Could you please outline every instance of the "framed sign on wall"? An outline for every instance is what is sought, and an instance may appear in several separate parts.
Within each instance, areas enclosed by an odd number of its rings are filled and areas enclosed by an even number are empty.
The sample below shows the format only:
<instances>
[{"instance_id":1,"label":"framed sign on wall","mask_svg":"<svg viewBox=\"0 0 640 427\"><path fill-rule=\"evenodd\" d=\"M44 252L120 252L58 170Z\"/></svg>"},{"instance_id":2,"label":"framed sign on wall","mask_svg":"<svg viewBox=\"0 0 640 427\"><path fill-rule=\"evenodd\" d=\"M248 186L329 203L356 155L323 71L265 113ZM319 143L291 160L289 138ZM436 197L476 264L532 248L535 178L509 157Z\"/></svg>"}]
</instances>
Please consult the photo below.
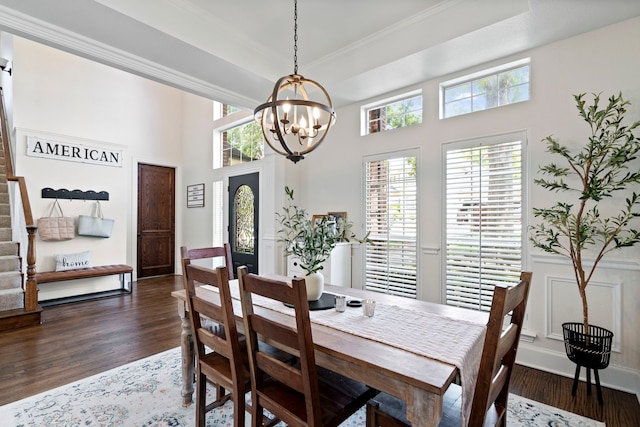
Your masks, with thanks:
<instances>
[{"instance_id":1,"label":"framed sign on wall","mask_svg":"<svg viewBox=\"0 0 640 427\"><path fill-rule=\"evenodd\" d=\"M187 208L200 207L205 207L204 189L205 185L204 183L201 184L187 185Z\"/></svg>"}]
</instances>

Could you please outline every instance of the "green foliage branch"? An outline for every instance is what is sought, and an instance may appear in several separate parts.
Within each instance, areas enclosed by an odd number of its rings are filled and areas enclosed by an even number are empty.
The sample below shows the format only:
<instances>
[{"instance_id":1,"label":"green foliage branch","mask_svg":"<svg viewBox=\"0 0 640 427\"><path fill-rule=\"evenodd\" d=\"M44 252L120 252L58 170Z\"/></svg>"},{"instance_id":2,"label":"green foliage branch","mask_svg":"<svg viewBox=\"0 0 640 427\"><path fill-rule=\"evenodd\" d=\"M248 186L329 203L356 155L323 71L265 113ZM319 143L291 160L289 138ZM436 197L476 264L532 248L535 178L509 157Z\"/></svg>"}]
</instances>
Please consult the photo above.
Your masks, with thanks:
<instances>
[{"instance_id":1,"label":"green foliage branch","mask_svg":"<svg viewBox=\"0 0 640 427\"><path fill-rule=\"evenodd\" d=\"M331 221L325 216L314 224L312 220L304 209L294 204L294 197L292 188L285 187L288 204L282 208L282 212L276 212L276 217L280 227L278 231L278 242L283 243L285 250L285 256L293 255L299 259L301 268L309 275L322 269L322 263L327 260L336 244L343 241L355 240L361 242L366 242L368 238L358 239L351 231L352 223L341 218L337 221Z\"/></svg>"},{"instance_id":2,"label":"green foliage branch","mask_svg":"<svg viewBox=\"0 0 640 427\"><path fill-rule=\"evenodd\" d=\"M640 241L640 231L633 227L632 220L640 215L640 195L634 191L625 200L616 215L603 216L598 208L599 202L612 197L619 191L629 191L640 182L640 172L637 164L631 165L640 150L640 138L634 137L633 130L640 126L640 120L628 126L622 124L630 101L625 101L621 93L608 97L608 103L600 108L600 94L593 94L593 102L587 106L584 93L574 96L579 115L589 125L591 133L586 144L575 154L550 135L542 140L547 146L547 152L562 157L564 165L553 163L540 167L539 172L547 178L534 179L534 183L551 191L573 193L577 199L572 202L567 198L548 208L533 208L534 216L541 219L540 223L531 227L530 240L534 246L547 252L561 255L570 258L582 303L584 330L589 331L588 305L586 289L599 263L606 254L617 249L634 246ZM586 249L595 249L595 258L590 268L585 268L583 254Z\"/></svg>"}]
</instances>

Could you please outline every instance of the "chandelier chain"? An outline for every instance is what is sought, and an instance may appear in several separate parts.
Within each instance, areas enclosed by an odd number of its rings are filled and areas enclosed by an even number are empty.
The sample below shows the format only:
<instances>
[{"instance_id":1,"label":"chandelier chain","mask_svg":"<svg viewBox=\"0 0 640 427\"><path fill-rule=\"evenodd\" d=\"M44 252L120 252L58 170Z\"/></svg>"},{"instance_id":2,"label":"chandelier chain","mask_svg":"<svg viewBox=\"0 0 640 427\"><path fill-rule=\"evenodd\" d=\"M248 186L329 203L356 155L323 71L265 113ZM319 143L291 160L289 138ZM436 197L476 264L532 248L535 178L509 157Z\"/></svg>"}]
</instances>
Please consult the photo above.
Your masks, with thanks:
<instances>
[{"instance_id":1,"label":"chandelier chain","mask_svg":"<svg viewBox=\"0 0 640 427\"><path fill-rule=\"evenodd\" d=\"M298 14L297 9L297 0L294 0L294 74L298 74L297 53L298 48L297 43L298 38L297 31L297 18Z\"/></svg>"}]
</instances>

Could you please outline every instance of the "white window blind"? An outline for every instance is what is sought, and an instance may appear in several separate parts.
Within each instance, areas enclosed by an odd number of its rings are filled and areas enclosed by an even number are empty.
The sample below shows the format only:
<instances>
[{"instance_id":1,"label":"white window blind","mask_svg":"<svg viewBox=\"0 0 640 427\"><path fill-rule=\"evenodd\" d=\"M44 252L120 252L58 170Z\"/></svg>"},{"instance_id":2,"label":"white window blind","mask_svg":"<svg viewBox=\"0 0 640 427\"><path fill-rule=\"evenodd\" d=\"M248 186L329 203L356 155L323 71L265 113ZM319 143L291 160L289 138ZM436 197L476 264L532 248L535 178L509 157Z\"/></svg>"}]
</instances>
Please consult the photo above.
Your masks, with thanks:
<instances>
[{"instance_id":1,"label":"white window blind","mask_svg":"<svg viewBox=\"0 0 640 427\"><path fill-rule=\"evenodd\" d=\"M224 242L228 241L225 231L223 227L224 213L224 205L223 207L225 193L223 189L223 181L219 180L213 182L212 189L212 221L213 233L212 240L213 246L222 246Z\"/></svg>"},{"instance_id":2,"label":"white window blind","mask_svg":"<svg viewBox=\"0 0 640 427\"><path fill-rule=\"evenodd\" d=\"M450 305L489 311L495 285L503 283L517 283L521 271L522 223L522 135L507 137L507 141L475 144L471 147L450 146L445 148L445 191L446 303Z\"/></svg>"},{"instance_id":3,"label":"white window blind","mask_svg":"<svg viewBox=\"0 0 640 427\"><path fill-rule=\"evenodd\" d=\"M366 226L371 242L366 245L365 258L365 289L413 298L417 296L417 197L416 156L402 156L365 162L366 200Z\"/></svg>"}]
</instances>

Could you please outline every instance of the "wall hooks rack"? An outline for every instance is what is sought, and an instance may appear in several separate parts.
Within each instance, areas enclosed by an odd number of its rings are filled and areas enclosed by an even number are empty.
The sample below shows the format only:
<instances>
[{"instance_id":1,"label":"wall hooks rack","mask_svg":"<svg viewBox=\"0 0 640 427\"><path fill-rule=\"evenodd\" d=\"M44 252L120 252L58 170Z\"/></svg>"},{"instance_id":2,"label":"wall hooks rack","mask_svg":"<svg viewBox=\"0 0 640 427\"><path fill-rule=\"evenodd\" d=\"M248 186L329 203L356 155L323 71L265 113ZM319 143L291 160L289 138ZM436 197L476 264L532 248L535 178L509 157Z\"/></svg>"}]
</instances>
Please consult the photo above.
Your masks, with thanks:
<instances>
[{"instance_id":1,"label":"wall hooks rack","mask_svg":"<svg viewBox=\"0 0 640 427\"><path fill-rule=\"evenodd\" d=\"M84 191L77 189L73 190L61 189L55 190L51 188L43 188L41 194L41 198L47 198L77 200L100 200L109 201L109 193L105 191L97 192L92 190Z\"/></svg>"}]
</instances>

